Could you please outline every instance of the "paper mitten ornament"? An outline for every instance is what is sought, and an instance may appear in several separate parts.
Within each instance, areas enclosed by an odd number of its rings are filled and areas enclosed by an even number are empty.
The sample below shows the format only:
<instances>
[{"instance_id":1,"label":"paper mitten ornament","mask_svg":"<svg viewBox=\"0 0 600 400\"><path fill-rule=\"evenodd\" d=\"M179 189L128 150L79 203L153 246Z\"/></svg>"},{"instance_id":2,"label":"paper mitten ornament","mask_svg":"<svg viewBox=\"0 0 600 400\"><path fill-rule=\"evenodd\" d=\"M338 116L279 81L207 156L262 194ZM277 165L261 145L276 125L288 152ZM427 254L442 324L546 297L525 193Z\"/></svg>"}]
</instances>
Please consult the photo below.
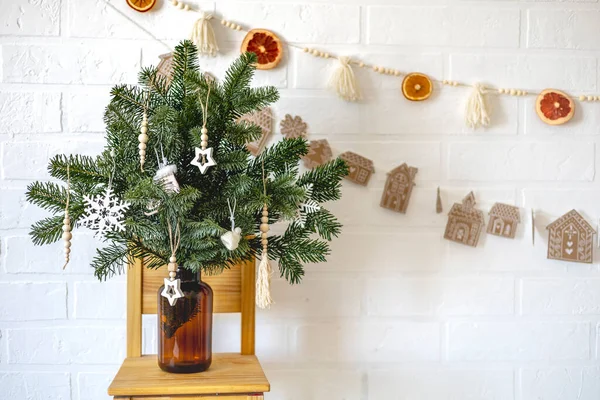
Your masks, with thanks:
<instances>
[{"instance_id":1,"label":"paper mitten ornament","mask_svg":"<svg viewBox=\"0 0 600 400\"><path fill-rule=\"evenodd\" d=\"M170 193L179 193L180 187L176 179L175 175L177 172L177 165L166 165L166 159L164 163L159 164L160 167L157 171L153 179L156 183L161 182L165 190Z\"/></svg>"}]
</instances>

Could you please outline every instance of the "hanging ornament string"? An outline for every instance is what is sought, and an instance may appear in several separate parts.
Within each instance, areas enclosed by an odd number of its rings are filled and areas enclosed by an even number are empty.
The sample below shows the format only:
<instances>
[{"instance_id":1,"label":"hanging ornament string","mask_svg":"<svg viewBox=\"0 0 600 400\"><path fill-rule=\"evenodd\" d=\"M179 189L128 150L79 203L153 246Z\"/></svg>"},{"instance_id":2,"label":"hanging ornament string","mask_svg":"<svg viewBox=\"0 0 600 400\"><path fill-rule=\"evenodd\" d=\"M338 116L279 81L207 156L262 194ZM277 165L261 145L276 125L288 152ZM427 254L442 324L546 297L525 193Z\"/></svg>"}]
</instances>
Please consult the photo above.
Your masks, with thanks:
<instances>
[{"instance_id":1,"label":"hanging ornament string","mask_svg":"<svg viewBox=\"0 0 600 400\"><path fill-rule=\"evenodd\" d=\"M69 217L70 194L70 164L67 164L67 195L65 209L65 213L62 230L63 230L62 237L64 244L65 263L62 268L64 270L69 262L70 261L71 243L72 236L71 229L72 231L70 216Z\"/></svg>"},{"instance_id":2,"label":"hanging ornament string","mask_svg":"<svg viewBox=\"0 0 600 400\"><path fill-rule=\"evenodd\" d=\"M270 285L272 270L268 255L268 243L267 234L269 230L268 219L268 209L266 201L263 207L260 228L262 249L261 260L259 267L256 285L256 305L262 309L269 308L273 301L272 301L270 289ZM264 166L264 157L262 163L263 192L265 199L267 195L266 186L266 178Z\"/></svg>"},{"instance_id":3,"label":"hanging ornament string","mask_svg":"<svg viewBox=\"0 0 600 400\"><path fill-rule=\"evenodd\" d=\"M235 212L237 204L237 199L234 199L233 208L229 199L227 199L227 202L230 215L229 218L231 222L231 230L225 233L220 237L222 242L227 249L231 251L235 250L238 246L241 239L241 228L235 226Z\"/></svg>"},{"instance_id":4,"label":"hanging ornament string","mask_svg":"<svg viewBox=\"0 0 600 400\"><path fill-rule=\"evenodd\" d=\"M204 103L200 97L199 98L202 114L203 124L201 130L201 148L195 147L195 156L191 164L197 166L202 174L205 174L209 167L216 165L216 163L213 157L213 147L207 148L208 144L208 131L207 127L208 107L211 90L211 82L209 78L205 78L208 86L206 100Z\"/></svg>"},{"instance_id":5,"label":"hanging ornament string","mask_svg":"<svg viewBox=\"0 0 600 400\"><path fill-rule=\"evenodd\" d=\"M168 268L169 278L164 278L164 288L160 295L168 299L171 306L175 305L178 299L184 297L181 287L181 280L176 278L178 267L176 253L179 247L181 237L179 224L177 221L175 232L173 232L172 226L170 220L167 220L167 224L171 251L171 255L169 259Z\"/></svg>"}]
</instances>

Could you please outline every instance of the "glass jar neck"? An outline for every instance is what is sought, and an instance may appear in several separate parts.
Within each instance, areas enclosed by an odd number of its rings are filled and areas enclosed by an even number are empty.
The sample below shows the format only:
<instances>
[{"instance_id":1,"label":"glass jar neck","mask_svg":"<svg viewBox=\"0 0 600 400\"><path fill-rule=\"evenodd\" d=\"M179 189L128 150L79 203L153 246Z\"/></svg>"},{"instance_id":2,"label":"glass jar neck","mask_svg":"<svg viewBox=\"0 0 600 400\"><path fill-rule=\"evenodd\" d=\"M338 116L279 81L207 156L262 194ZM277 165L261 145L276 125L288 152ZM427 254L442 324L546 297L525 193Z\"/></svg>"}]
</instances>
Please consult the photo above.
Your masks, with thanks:
<instances>
[{"instance_id":1,"label":"glass jar neck","mask_svg":"<svg viewBox=\"0 0 600 400\"><path fill-rule=\"evenodd\" d=\"M200 272L194 272L181 266L179 266L176 274L176 278L182 280L180 281L185 281L200 282L201 280Z\"/></svg>"}]
</instances>

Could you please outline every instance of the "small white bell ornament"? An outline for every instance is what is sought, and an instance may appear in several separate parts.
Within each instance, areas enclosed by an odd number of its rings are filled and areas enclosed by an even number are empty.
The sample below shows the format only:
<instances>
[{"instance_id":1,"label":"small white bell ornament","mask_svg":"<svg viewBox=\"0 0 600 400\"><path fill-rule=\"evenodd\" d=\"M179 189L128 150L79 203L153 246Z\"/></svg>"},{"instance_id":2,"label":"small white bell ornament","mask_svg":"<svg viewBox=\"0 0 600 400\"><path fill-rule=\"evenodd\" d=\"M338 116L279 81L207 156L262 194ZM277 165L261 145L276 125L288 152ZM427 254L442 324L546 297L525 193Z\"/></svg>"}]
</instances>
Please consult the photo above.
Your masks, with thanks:
<instances>
[{"instance_id":1,"label":"small white bell ornament","mask_svg":"<svg viewBox=\"0 0 600 400\"><path fill-rule=\"evenodd\" d=\"M234 201L233 209L231 206L229 199L227 200L230 213L231 226L231 230L223 234L220 238L223 244L227 249L231 251L235 250L238 246L241 239L241 228L235 226L235 217L234 219L236 204L237 206L237 200Z\"/></svg>"}]
</instances>

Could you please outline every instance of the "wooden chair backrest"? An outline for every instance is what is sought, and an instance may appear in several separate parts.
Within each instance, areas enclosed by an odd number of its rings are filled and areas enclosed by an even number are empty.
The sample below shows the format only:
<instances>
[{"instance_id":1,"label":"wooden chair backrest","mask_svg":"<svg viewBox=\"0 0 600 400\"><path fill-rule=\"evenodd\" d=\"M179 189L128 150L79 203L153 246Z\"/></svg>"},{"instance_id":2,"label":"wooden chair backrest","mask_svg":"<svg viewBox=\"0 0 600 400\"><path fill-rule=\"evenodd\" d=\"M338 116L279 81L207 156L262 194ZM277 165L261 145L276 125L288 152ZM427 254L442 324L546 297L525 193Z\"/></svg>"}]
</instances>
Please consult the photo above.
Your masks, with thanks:
<instances>
[{"instance_id":1,"label":"wooden chair backrest","mask_svg":"<svg viewBox=\"0 0 600 400\"><path fill-rule=\"evenodd\" d=\"M202 280L210 285L213 290L213 313L241 313L241 354L248 355L253 355L255 351L255 259L232 267L218 275L211 276L203 275ZM157 295L158 289L163 283L163 279L168 276L166 265L158 269L148 269L144 267L143 260L137 260L134 264L129 266L127 274L127 357L140 357L142 353L142 314L157 314Z\"/></svg>"}]
</instances>

